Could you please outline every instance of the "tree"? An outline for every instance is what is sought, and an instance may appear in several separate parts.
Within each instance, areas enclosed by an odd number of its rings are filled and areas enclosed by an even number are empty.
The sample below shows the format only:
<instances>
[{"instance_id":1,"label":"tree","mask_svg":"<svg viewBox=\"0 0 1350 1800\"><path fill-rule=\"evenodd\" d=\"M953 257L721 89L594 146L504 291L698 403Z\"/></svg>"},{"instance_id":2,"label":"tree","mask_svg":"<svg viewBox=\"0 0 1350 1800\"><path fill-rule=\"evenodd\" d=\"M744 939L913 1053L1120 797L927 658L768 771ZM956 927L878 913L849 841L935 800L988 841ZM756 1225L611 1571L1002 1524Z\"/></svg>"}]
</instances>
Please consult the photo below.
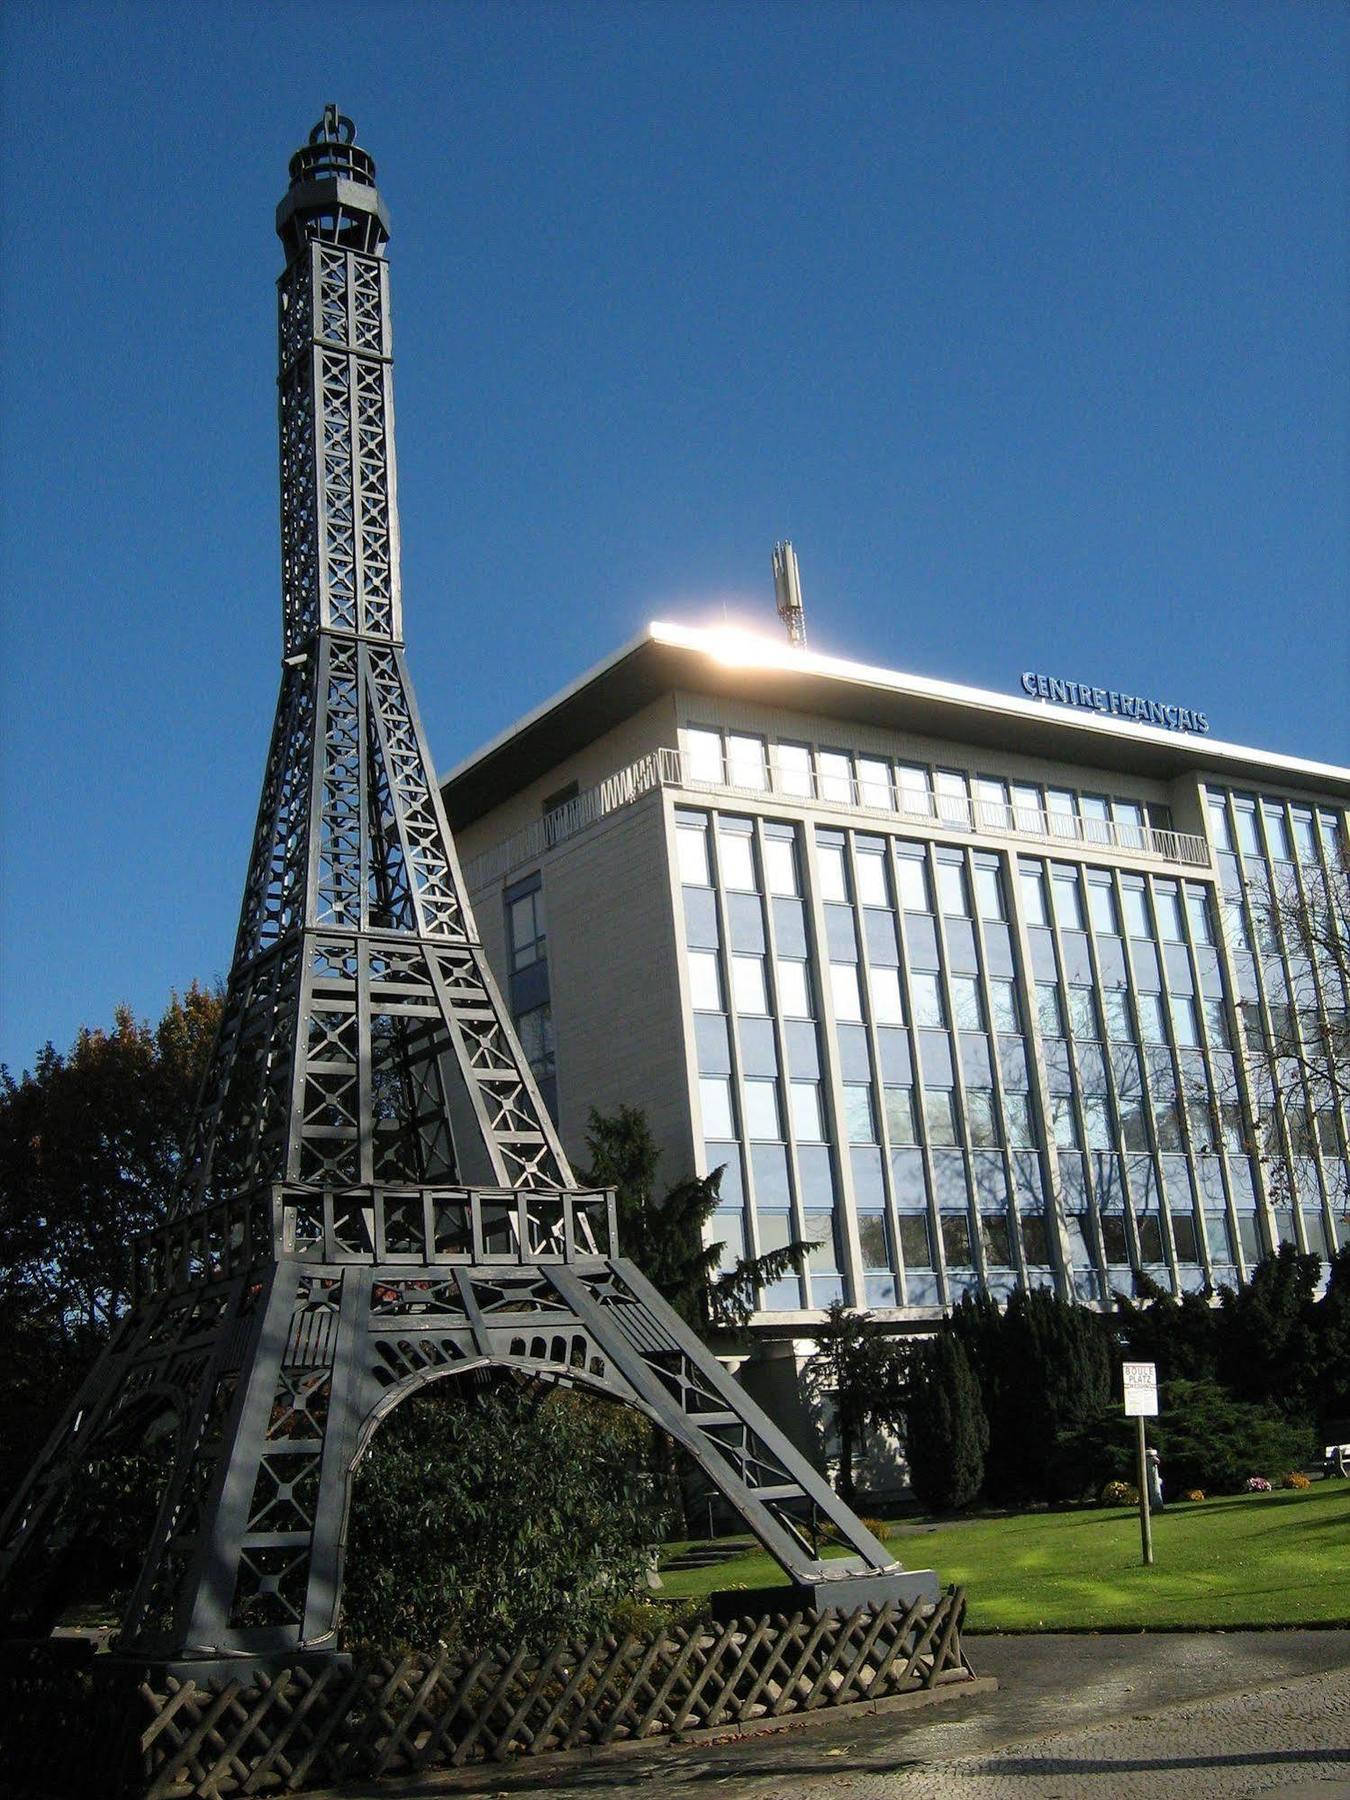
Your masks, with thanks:
<instances>
[{"instance_id":1,"label":"tree","mask_svg":"<svg viewBox=\"0 0 1350 1800\"><path fill-rule=\"evenodd\" d=\"M829 1305L826 1324L817 1331L817 1350L804 1366L803 1383L810 1400L833 1407L839 1447L838 1490L850 1507L856 1500L854 1468L869 1428L900 1431L905 1401L907 1352L904 1343L866 1314L852 1310L838 1299Z\"/></svg>"},{"instance_id":2,"label":"tree","mask_svg":"<svg viewBox=\"0 0 1350 1800\"><path fill-rule=\"evenodd\" d=\"M379 1429L356 1474L342 1609L346 1642L428 1648L445 1641L469 1656L502 1645L540 1650L561 1635L588 1637L605 1628L616 1602L639 1586L651 1547L663 1538L666 1519L641 1468L650 1427L636 1411L593 1396L499 1374L486 1382L450 1377L405 1400Z\"/></svg>"},{"instance_id":3,"label":"tree","mask_svg":"<svg viewBox=\"0 0 1350 1800\"><path fill-rule=\"evenodd\" d=\"M1313 1323L1314 1296L1320 1275L1321 1259L1286 1244L1257 1264L1243 1288L1221 1290L1218 1324L1217 1372L1219 1380L1241 1399L1275 1404L1287 1413L1302 1413L1312 1404L1317 1385L1317 1346Z\"/></svg>"},{"instance_id":4,"label":"tree","mask_svg":"<svg viewBox=\"0 0 1350 1800\"><path fill-rule=\"evenodd\" d=\"M908 1390L904 1413L905 1441L911 1485L916 1496L927 1506L938 1511L957 1510L977 1498L983 1484L990 1429L981 1398L979 1383L960 1337L948 1327L915 1348L910 1364Z\"/></svg>"},{"instance_id":5,"label":"tree","mask_svg":"<svg viewBox=\"0 0 1350 1800\"><path fill-rule=\"evenodd\" d=\"M1217 1316L1208 1299L1201 1295L1187 1292L1178 1300L1141 1272L1135 1275L1135 1299L1117 1294L1117 1332L1130 1359L1154 1362L1160 1380L1213 1380L1216 1369L1218 1329Z\"/></svg>"},{"instance_id":6,"label":"tree","mask_svg":"<svg viewBox=\"0 0 1350 1800\"><path fill-rule=\"evenodd\" d=\"M1242 1008L1257 1111L1253 1148L1265 1167L1268 1192L1276 1205L1297 1204L1291 1161L1321 1152L1323 1170L1332 1183L1332 1205L1342 1218L1350 1218L1350 1154L1337 1123L1350 1100L1350 848L1341 842L1326 872L1311 856L1284 866L1286 874L1272 885L1249 873L1246 880L1256 946L1273 978L1266 980L1269 1022L1254 1004Z\"/></svg>"},{"instance_id":7,"label":"tree","mask_svg":"<svg viewBox=\"0 0 1350 1800\"><path fill-rule=\"evenodd\" d=\"M1332 1259L1326 1291L1312 1310L1312 1330L1314 1353L1313 1397L1319 1419L1327 1424L1350 1420L1350 1248L1349 1244L1342 1247Z\"/></svg>"},{"instance_id":8,"label":"tree","mask_svg":"<svg viewBox=\"0 0 1350 1800\"><path fill-rule=\"evenodd\" d=\"M111 1031L83 1028L66 1056L48 1044L21 1078L0 1065L0 1363L7 1371L0 1411L0 1496L17 1481L128 1300L128 1240L164 1220L172 1193L184 1138L220 1017L220 995L193 984L181 998L175 993L154 1027L119 1007Z\"/></svg>"},{"instance_id":9,"label":"tree","mask_svg":"<svg viewBox=\"0 0 1350 1800\"><path fill-rule=\"evenodd\" d=\"M619 1247L696 1331L742 1328L757 1307L759 1288L790 1273L810 1245L798 1242L756 1258L739 1257L725 1270L720 1269L725 1243L704 1244L704 1232L720 1202L721 1167L706 1176L686 1178L657 1200L654 1185L661 1154L641 1110L623 1105L611 1116L589 1111L587 1141L592 1167L581 1176L585 1185L615 1188Z\"/></svg>"},{"instance_id":10,"label":"tree","mask_svg":"<svg viewBox=\"0 0 1350 1800\"><path fill-rule=\"evenodd\" d=\"M1093 1415L1111 1398L1110 1330L1101 1316L1040 1289L1013 1295L1007 1305L996 1347L991 1343L998 1373L996 1391L985 1400L990 1426L990 1442L986 1465L986 1493L997 1501L1056 1500L1072 1491L1076 1472L1064 1468L1059 1449L1060 1436Z\"/></svg>"}]
</instances>

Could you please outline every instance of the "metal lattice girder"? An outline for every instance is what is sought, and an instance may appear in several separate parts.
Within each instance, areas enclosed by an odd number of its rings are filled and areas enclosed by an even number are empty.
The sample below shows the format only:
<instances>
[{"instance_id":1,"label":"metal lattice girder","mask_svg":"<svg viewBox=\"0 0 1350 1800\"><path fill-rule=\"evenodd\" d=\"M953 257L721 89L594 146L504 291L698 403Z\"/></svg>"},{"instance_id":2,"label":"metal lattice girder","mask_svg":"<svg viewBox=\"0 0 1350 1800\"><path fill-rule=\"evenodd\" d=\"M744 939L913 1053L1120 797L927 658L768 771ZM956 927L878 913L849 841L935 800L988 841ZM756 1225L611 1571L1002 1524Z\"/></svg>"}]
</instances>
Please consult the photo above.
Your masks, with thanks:
<instances>
[{"instance_id":1,"label":"metal lattice girder","mask_svg":"<svg viewBox=\"0 0 1350 1800\"><path fill-rule=\"evenodd\" d=\"M41 1569L69 1535L76 1478L129 1444L152 1449L159 1477L157 1518L123 1622L123 1648L175 1658L285 1653L335 1645L350 1475L381 1415L422 1383L488 1365L590 1388L641 1409L688 1451L783 1567L803 1586L847 1588L854 1568L892 1579L896 1592L937 1596L931 1575L907 1576L617 1249L612 1197L577 1189L478 942L403 658L385 212L350 124L330 109L295 159L277 223L289 259L278 290L284 630L281 685L220 1032L199 1099L172 1221L138 1245L134 1303L0 1526L0 1575L12 1610L31 1625L42 1607ZM812 1511L833 1522L853 1561L822 1564L800 1526Z\"/></svg>"}]
</instances>

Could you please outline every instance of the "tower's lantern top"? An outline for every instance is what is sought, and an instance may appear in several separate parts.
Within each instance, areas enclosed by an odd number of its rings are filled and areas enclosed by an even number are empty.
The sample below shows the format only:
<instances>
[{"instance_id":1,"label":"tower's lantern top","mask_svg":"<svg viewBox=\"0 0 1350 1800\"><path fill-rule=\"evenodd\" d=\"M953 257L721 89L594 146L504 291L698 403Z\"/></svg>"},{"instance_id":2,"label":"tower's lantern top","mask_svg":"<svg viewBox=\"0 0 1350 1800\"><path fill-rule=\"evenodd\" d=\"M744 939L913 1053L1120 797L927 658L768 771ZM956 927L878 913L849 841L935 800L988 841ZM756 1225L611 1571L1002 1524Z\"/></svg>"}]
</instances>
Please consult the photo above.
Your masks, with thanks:
<instances>
[{"instance_id":1,"label":"tower's lantern top","mask_svg":"<svg viewBox=\"0 0 1350 1800\"><path fill-rule=\"evenodd\" d=\"M389 237L389 217L375 185L375 162L368 152L356 145L354 123L330 103L307 141L289 161L290 189L278 206L276 226L290 260L306 241L314 238L377 254Z\"/></svg>"}]
</instances>

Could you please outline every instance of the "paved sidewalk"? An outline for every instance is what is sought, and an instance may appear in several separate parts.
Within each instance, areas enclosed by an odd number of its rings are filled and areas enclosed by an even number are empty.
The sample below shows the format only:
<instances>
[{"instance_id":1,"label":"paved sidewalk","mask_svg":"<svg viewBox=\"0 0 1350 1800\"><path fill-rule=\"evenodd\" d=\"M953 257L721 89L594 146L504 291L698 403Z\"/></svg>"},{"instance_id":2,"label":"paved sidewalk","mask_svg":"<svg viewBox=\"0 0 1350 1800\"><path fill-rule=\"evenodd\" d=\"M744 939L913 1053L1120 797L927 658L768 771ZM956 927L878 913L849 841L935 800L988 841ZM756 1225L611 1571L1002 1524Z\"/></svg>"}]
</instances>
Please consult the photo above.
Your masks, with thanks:
<instances>
[{"instance_id":1,"label":"paved sidewalk","mask_svg":"<svg viewBox=\"0 0 1350 1800\"><path fill-rule=\"evenodd\" d=\"M1236 1800L1270 1792L1289 1800L1350 1800L1350 1630L970 1638L966 1647L978 1674L997 1677L1000 1691L952 1700L919 1712L845 1716L734 1741L681 1747L667 1744L578 1760L547 1758L383 1783L361 1790L361 1800L432 1800L433 1796L477 1796L481 1800L656 1800L703 1793L752 1800L1135 1800Z\"/></svg>"}]
</instances>

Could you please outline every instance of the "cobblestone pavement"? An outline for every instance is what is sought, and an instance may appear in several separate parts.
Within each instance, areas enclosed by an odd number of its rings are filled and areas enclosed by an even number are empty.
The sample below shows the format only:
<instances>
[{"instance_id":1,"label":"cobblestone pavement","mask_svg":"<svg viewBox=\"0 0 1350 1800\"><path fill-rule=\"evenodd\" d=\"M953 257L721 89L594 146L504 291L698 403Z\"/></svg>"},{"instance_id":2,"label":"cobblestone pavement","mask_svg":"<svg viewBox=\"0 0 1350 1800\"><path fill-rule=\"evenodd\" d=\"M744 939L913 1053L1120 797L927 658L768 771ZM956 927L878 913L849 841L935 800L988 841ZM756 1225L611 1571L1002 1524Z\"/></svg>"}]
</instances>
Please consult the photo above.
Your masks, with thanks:
<instances>
[{"instance_id":1,"label":"cobblestone pavement","mask_svg":"<svg viewBox=\"0 0 1350 1800\"><path fill-rule=\"evenodd\" d=\"M997 1677L999 1691L949 1700L925 1711L850 1715L732 1741L636 1750L578 1760L542 1759L379 1784L343 1800L430 1800L439 1795L505 1800L689 1800L700 1794L757 1800L1130 1800L1233 1800L1264 1792L1289 1800L1350 1800L1350 1630L970 1638L967 1648L978 1674Z\"/></svg>"}]
</instances>

